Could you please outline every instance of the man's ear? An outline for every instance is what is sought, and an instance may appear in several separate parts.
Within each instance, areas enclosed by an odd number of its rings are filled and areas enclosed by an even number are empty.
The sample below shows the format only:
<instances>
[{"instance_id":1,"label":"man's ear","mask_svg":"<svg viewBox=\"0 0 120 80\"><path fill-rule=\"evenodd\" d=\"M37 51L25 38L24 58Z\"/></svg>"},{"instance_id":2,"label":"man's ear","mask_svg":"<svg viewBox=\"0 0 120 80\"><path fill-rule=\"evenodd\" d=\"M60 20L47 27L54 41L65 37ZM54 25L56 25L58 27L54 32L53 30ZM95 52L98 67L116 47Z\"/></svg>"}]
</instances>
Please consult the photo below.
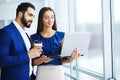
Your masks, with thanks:
<instances>
[{"instance_id":1,"label":"man's ear","mask_svg":"<svg viewBox=\"0 0 120 80\"><path fill-rule=\"evenodd\" d=\"M23 16L23 12L20 11L18 14L19 17L22 17Z\"/></svg>"}]
</instances>

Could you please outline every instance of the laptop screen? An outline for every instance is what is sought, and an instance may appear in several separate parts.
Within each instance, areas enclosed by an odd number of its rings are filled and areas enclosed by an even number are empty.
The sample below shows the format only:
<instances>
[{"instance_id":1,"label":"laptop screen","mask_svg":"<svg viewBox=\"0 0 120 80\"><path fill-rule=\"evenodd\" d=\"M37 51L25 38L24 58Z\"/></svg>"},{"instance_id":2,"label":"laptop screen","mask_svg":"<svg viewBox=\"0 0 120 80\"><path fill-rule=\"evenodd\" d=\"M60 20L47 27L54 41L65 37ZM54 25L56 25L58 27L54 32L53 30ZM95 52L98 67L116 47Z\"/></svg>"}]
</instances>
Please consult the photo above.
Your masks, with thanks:
<instances>
[{"instance_id":1,"label":"laptop screen","mask_svg":"<svg viewBox=\"0 0 120 80\"><path fill-rule=\"evenodd\" d=\"M81 55L82 53L82 55L87 53L88 51L90 40L91 35L90 32L74 32L70 33L65 33L64 41L63 44L61 53L61 57L70 56L71 56L72 53L75 48L78 48L80 52Z\"/></svg>"}]
</instances>

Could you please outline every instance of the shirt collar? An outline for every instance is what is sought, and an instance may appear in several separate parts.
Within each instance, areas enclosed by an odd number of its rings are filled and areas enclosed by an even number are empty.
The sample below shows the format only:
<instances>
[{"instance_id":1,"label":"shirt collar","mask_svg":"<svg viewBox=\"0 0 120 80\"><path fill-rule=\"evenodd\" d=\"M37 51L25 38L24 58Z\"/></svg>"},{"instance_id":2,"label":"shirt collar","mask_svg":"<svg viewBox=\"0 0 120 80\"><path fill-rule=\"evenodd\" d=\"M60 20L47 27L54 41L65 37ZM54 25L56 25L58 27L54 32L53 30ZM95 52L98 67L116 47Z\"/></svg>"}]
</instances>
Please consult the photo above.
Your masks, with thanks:
<instances>
[{"instance_id":1,"label":"shirt collar","mask_svg":"<svg viewBox=\"0 0 120 80\"><path fill-rule=\"evenodd\" d=\"M24 32L25 33L26 32L26 28L22 29L24 28L20 28L22 27L14 20L13 22L15 26L20 32Z\"/></svg>"}]
</instances>

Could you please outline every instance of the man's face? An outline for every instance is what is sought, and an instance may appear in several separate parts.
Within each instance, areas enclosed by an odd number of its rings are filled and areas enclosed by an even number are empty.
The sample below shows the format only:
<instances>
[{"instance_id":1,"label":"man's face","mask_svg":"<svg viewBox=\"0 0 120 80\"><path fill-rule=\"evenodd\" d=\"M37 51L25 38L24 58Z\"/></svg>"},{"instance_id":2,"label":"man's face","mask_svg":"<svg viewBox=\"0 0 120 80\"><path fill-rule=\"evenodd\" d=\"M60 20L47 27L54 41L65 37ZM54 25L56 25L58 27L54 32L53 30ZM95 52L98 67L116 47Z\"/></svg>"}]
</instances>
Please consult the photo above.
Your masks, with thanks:
<instances>
[{"instance_id":1,"label":"man's face","mask_svg":"<svg viewBox=\"0 0 120 80\"><path fill-rule=\"evenodd\" d=\"M25 27L30 28L31 25L33 21L35 14L35 13L34 9L33 9L29 7L26 12L23 13L21 20L22 23Z\"/></svg>"}]
</instances>

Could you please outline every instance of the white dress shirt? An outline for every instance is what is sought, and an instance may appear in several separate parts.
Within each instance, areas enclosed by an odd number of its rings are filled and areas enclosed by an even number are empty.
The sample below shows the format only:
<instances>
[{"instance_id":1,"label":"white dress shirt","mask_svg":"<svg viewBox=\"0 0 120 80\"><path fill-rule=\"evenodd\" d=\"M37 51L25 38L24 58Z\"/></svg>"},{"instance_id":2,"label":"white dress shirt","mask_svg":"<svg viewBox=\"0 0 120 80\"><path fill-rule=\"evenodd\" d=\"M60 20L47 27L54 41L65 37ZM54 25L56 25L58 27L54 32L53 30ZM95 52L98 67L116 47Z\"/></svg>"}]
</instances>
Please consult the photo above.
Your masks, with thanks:
<instances>
[{"instance_id":1,"label":"white dress shirt","mask_svg":"<svg viewBox=\"0 0 120 80\"><path fill-rule=\"evenodd\" d=\"M29 35L27 37L25 29L21 29L23 28L21 27L20 26L16 21L13 21L14 24L20 33L23 39L26 46L27 51L29 51L31 47L31 45L30 41L28 37ZM30 61L29 66L30 64L30 69L29 76L32 72L32 71L31 58Z\"/></svg>"}]
</instances>

